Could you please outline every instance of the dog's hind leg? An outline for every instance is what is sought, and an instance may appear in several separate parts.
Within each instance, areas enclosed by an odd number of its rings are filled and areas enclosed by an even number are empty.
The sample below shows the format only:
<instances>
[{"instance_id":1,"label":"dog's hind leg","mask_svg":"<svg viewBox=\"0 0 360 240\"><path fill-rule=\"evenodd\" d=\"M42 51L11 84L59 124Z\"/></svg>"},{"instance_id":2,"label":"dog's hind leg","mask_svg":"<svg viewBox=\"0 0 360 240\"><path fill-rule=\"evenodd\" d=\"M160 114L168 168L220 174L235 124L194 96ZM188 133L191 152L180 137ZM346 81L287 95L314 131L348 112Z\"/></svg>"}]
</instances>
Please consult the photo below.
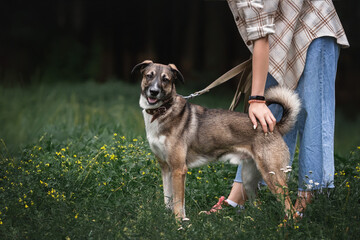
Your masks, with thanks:
<instances>
[{"instance_id":1,"label":"dog's hind leg","mask_svg":"<svg viewBox=\"0 0 360 240\"><path fill-rule=\"evenodd\" d=\"M173 206L172 199L173 201L172 184L172 178L170 169L169 165L165 162L161 161L158 159L159 164L160 164L162 176L163 186L164 198L164 202L167 209L173 210Z\"/></svg>"},{"instance_id":2,"label":"dog's hind leg","mask_svg":"<svg viewBox=\"0 0 360 240\"><path fill-rule=\"evenodd\" d=\"M265 182L268 186L272 193L276 195L277 199L282 202L285 206L285 214L295 216L294 213L295 213L294 208L288 193L289 193L287 184L286 179L286 175L283 170L286 166L288 157L288 153L286 154L279 152L272 154L268 152L265 159L258 159L258 168Z\"/></svg>"},{"instance_id":3,"label":"dog's hind leg","mask_svg":"<svg viewBox=\"0 0 360 240\"><path fill-rule=\"evenodd\" d=\"M272 193L274 193L277 197L285 206L285 212L288 216L290 213L294 218L295 211L289 195L288 187L286 181L286 177L280 175L284 175L279 172L275 172L275 175L271 174L267 174L264 178L264 180L267 184Z\"/></svg>"},{"instance_id":4,"label":"dog's hind leg","mask_svg":"<svg viewBox=\"0 0 360 240\"><path fill-rule=\"evenodd\" d=\"M251 159L247 159L249 160L243 160L242 167L242 178L246 193L249 198L249 199L253 200L256 196L258 184L261 179L261 175L257 168L255 162Z\"/></svg>"}]
</instances>

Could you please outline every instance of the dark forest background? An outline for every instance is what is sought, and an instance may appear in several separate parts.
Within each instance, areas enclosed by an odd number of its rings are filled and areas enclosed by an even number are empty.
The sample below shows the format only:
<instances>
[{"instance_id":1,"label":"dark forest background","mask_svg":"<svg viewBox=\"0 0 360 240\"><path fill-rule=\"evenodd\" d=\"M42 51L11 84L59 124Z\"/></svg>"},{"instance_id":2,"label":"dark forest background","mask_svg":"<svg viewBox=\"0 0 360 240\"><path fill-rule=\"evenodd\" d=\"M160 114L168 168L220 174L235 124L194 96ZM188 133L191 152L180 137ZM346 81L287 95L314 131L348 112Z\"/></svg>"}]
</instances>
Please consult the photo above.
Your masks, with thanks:
<instances>
[{"instance_id":1,"label":"dark forest background","mask_svg":"<svg viewBox=\"0 0 360 240\"><path fill-rule=\"evenodd\" d=\"M235 65L249 58L250 54L237 31L232 15L225 0L142 0L132 1L98 0L35 0L31 1L17 0L1 0L0 5L0 84L4 86L27 86L35 83L69 81L79 82L92 80L101 83L114 79L131 82L130 71L134 65L146 59L167 63L171 62L177 65L184 75L186 80L192 82L202 79L209 82ZM360 4L358 0L338 0L334 2L352 47L342 50L339 63L337 81L337 102L338 106L358 109L360 98L360 58L359 30L360 18Z\"/></svg>"}]
</instances>

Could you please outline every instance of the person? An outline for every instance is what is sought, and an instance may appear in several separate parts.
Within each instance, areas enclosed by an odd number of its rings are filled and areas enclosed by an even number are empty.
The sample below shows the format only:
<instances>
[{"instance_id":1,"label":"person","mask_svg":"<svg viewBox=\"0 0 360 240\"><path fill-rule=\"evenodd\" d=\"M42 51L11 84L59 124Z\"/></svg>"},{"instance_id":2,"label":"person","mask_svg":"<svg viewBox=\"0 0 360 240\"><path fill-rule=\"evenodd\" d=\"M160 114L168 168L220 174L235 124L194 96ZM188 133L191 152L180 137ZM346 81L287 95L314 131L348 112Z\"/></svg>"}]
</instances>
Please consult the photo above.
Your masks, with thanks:
<instances>
[{"instance_id":1,"label":"person","mask_svg":"<svg viewBox=\"0 0 360 240\"><path fill-rule=\"evenodd\" d=\"M320 1L312 0L295 1L289 0L227 0L240 34L252 54L252 81L251 96L264 96L265 89L279 84L295 90L301 99L302 107L294 128L283 137L289 148L292 163L298 136L299 138L299 169L298 196L294 207L300 217L307 206L311 202L314 191L321 189L334 187L334 155L333 151L335 110L335 81L337 64L340 47L349 47L348 41L334 6L331 0L324 0ZM261 127L265 133L273 131L277 120L281 117L281 108L277 106L268 106L264 103L250 103L248 113L254 128ZM228 199L222 196L208 213L219 211L225 203L234 207L244 205L247 198L242 181L240 164Z\"/></svg>"}]
</instances>

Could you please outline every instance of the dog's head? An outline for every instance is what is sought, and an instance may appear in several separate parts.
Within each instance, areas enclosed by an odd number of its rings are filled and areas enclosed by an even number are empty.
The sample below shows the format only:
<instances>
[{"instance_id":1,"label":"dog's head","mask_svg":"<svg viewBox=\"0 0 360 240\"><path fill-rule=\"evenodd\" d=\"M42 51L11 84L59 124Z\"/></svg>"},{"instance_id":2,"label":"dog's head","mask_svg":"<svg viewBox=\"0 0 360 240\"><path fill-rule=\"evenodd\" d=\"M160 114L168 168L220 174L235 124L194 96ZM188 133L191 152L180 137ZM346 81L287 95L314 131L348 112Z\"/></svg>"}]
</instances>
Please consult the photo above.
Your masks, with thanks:
<instances>
[{"instance_id":1,"label":"dog's head","mask_svg":"<svg viewBox=\"0 0 360 240\"><path fill-rule=\"evenodd\" d=\"M155 63L149 60L143 62L138 64L133 68L132 73L138 71L142 74L142 78L141 87L142 91L140 101L140 106L145 109L156 108L160 106L166 101L172 98L176 94L175 85L176 80L181 80L179 81L184 82L183 76L174 64L170 64L166 65Z\"/></svg>"}]
</instances>

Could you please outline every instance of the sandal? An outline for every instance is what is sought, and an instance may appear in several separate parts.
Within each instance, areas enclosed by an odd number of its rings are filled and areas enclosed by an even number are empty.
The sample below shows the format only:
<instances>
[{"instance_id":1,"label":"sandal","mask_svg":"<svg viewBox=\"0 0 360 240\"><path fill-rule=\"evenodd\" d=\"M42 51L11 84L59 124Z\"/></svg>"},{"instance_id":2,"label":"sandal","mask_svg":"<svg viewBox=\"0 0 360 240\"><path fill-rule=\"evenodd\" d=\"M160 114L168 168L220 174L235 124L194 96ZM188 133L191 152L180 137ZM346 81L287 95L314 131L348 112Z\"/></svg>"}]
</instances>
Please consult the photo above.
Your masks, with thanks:
<instances>
[{"instance_id":1,"label":"sandal","mask_svg":"<svg viewBox=\"0 0 360 240\"><path fill-rule=\"evenodd\" d=\"M203 211L199 213L204 213L208 215L212 214L210 213L215 213L222 209L223 207L221 206L225 205L228 206L228 202L227 204L226 200L224 196L221 196L216 204L208 211Z\"/></svg>"}]
</instances>

